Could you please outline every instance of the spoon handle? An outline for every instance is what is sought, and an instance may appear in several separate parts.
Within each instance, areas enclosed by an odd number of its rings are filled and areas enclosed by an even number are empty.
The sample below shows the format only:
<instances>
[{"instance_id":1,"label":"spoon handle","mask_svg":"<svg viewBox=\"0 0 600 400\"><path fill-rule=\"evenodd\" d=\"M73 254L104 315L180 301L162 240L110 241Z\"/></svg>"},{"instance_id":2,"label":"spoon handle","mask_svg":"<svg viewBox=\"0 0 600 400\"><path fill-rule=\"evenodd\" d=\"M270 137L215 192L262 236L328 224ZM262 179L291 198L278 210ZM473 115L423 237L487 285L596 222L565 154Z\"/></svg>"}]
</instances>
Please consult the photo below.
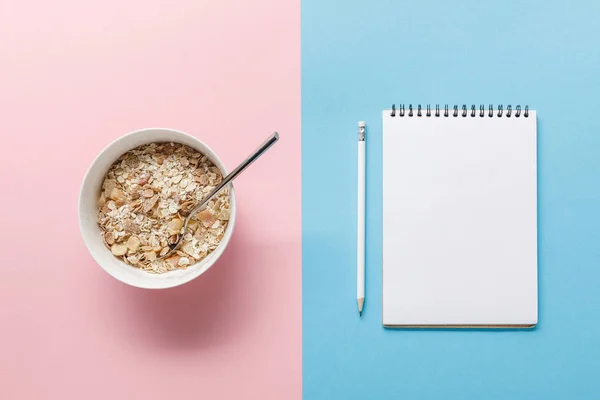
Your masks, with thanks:
<instances>
[{"instance_id":1,"label":"spoon handle","mask_svg":"<svg viewBox=\"0 0 600 400\"><path fill-rule=\"evenodd\" d=\"M224 177L220 184L219 184L204 198L200 204L191 211L186 219L186 225L190 218L203 207L222 189L233 180L252 163L257 159L279 139L279 134L275 132L268 137L262 145L249 155L247 159L237 166L234 170Z\"/></svg>"}]
</instances>

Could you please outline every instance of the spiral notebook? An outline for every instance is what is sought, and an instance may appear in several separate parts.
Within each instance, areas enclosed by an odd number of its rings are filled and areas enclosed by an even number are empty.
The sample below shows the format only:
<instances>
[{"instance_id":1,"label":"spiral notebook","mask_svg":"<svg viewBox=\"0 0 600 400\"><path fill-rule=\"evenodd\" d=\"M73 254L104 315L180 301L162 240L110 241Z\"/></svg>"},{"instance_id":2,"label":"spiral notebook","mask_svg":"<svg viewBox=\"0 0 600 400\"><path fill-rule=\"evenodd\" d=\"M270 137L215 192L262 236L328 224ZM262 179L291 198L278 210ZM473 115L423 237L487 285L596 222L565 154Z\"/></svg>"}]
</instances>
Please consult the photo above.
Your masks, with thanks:
<instances>
[{"instance_id":1,"label":"spiral notebook","mask_svg":"<svg viewBox=\"0 0 600 400\"><path fill-rule=\"evenodd\" d=\"M388 327L481 327L514 328L535 326L538 317L537 268L537 153L536 112L525 107L479 106L400 106L383 111L383 324Z\"/></svg>"}]
</instances>

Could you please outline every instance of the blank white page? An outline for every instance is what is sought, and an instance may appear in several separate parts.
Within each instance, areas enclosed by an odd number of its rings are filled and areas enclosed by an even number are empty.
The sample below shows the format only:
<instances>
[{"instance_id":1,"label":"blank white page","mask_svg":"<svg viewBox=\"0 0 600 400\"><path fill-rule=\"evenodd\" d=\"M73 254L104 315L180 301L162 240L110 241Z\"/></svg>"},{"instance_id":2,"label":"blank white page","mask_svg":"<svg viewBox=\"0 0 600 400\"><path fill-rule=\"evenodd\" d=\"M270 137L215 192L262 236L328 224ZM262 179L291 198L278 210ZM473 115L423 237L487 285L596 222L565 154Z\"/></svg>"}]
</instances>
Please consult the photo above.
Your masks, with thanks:
<instances>
[{"instance_id":1,"label":"blank white page","mask_svg":"<svg viewBox=\"0 0 600 400\"><path fill-rule=\"evenodd\" d=\"M529 111L529 117L497 116L490 117L453 116L410 117L390 116L390 109L383 112L383 324L387 326L497 326L522 327L535 325L537 321L537 201L536 111Z\"/></svg>"}]
</instances>

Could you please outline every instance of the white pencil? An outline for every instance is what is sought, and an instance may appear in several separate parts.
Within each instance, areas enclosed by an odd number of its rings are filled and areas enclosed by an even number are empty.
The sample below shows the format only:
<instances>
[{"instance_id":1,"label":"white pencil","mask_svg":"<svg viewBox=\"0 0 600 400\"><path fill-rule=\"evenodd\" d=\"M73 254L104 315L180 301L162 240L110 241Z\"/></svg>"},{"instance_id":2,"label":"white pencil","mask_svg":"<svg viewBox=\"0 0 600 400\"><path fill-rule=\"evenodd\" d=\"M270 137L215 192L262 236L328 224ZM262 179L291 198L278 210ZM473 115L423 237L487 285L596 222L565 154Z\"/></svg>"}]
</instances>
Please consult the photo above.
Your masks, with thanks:
<instances>
[{"instance_id":1,"label":"white pencil","mask_svg":"<svg viewBox=\"0 0 600 400\"><path fill-rule=\"evenodd\" d=\"M366 123L362 121L358 123L359 130L358 135L358 202L357 225L357 300L359 315L361 317L365 300L365 185L366 153L365 149L366 137Z\"/></svg>"}]
</instances>

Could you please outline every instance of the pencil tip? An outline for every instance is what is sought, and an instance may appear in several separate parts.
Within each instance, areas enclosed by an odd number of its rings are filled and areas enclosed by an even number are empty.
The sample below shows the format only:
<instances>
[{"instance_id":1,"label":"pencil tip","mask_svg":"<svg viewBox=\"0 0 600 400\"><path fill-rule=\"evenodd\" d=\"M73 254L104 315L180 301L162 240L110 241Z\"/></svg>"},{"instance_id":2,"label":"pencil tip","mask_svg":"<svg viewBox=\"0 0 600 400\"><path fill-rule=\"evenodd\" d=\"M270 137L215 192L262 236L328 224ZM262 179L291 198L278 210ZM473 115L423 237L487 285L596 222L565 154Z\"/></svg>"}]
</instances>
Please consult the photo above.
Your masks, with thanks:
<instances>
[{"instance_id":1,"label":"pencil tip","mask_svg":"<svg viewBox=\"0 0 600 400\"><path fill-rule=\"evenodd\" d=\"M364 297L362 297L357 299L358 306L359 316L362 316L363 307L364 305Z\"/></svg>"}]
</instances>

